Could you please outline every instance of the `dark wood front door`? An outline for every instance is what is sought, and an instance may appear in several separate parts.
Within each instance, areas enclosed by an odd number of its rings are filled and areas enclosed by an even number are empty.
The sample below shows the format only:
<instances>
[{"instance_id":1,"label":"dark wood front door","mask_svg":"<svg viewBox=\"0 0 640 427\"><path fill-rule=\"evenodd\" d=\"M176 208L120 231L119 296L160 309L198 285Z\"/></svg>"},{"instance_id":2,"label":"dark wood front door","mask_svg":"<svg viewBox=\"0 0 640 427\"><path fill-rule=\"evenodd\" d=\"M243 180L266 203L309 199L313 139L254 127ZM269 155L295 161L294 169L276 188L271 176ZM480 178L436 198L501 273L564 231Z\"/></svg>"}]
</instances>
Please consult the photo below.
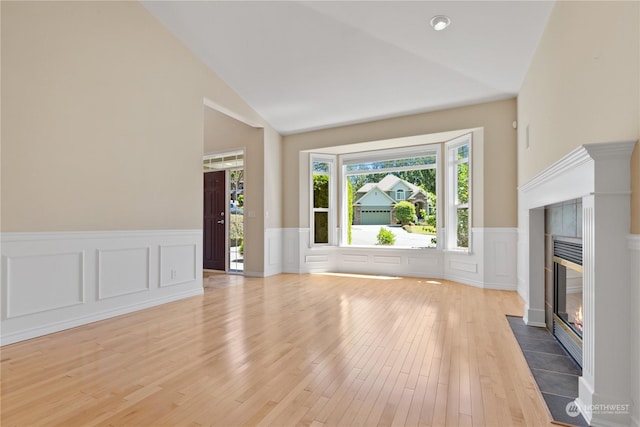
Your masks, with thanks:
<instances>
[{"instance_id":1,"label":"dark wood front door","mask_svg":"<svg viewBox=\"0 0 640 427\"><path fill-rule=\"evenodd\" d=\"M203 234L204 238L203 247L203 269L225 270L225 259L226 219L225 215L226 209L225 196L226 192L225 171L204 173L204 227Z\"/></svg>"}]
</instances>

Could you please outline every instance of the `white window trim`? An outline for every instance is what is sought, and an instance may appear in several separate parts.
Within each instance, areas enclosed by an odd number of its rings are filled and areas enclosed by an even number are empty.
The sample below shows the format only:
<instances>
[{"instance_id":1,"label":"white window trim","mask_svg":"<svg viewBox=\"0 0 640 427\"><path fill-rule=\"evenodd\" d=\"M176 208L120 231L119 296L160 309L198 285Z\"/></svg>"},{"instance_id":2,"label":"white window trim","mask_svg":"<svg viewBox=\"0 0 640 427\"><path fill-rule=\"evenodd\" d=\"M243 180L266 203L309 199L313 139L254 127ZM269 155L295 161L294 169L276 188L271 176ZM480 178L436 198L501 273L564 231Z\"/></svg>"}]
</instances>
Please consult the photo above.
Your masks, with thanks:
<instances>
[{"instance_id":1,"label":"white window trim","mask_svg":"<svg viewBox=\"0 0 640 427\"><path fill-rule=\"evenodd\" d=\"M348 174L346 168L348 165L366 162L377 161L393 158L400 158L416 156L434 155L436 159L435 164L409 167L384 169L387 172L415 169L430 169L434 168L438 171L442 171L442 143L433 143L423 145L376 150L374 151L343 154L338 157L338 167L340 171L339 201L340 211L340 224L346 221L348 215L347 196L344 190ZM436 218L436 248L421 248L395 247L392 249L439 250L444 248L443 240L442 225L443 205L443 198L441 173L437 173L436 180L436 203L437 207ZM347 227L345 222L344 227L340 226L339 241L340 247L359 247L347 244ZM365 246L368 248L373 248L381 251L389 248L373 246Z\"/></svg>"},{"instance_id":2,"label":"white window trim","mask_svg":"<svg viewBox=\"0 0 640 427\"><path fill-rule=\"evenodd\" d=\"M446 161L447 165L446 178L446 219L445 230L446 242L445 249L451 251L468 253L472 253L472 232L473 214L472 210L473 202L473 187L472 134L470 133L457 138L446 143ZM469 198L468 203L460 205L456 205L457 191L457 166L462 163L468 163L469 167L469 177L468 184ZM466 205L468 212L468 248L462 248L457 246L457 209ZM467 161L457 159L457 149L462 146L468 144L469 148L468 159Z\"/></svg>"},{"instance_id":3,"label":"white window trim","mask_svg":"<svg viewBox=\"0 0 640 427\"><path fill-rule=\"evenodd\" d=\"M336 210L334 206L336 199L336 183L337 177L336 168L337 160L335 155L321 154L311 153L309 157L309 213L309 247L318 247L335 246L337 242L335 237L336 221ZM328 197L329 203L329 208L314 208L314 202L313 197L314 193L313 188L314 183L313 178L314 174L313 163L316 162L330 163L330 170L328 174L329 178L329 193ZM314 212L328 212L328 243L315 243L315 219Z\"/></svg>"}]
</instances>

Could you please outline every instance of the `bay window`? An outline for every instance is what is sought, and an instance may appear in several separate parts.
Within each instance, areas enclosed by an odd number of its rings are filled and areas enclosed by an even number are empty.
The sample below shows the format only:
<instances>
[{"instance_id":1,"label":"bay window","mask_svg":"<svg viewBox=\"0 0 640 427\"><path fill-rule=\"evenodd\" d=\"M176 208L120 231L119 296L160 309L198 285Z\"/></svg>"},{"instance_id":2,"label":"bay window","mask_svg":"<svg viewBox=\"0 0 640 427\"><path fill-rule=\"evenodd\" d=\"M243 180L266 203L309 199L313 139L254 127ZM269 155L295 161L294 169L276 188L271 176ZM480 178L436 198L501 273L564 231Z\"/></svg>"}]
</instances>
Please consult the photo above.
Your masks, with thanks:
<instances>
[{"instance_id":1,"label":"bay window","mask_svg":"<svg viewBox=\"0 0 640 427\"><path fill-rule=\"evenodd\" d=\"M466 250L468 251L470 247L470 214L471 202L470 179L470 158L471 138L470 134L446 143L448 168L447 175L448 192L447 190L447 224L446 228L447 240L447 248L451 249Z\"/></svg>"}]
</instances>

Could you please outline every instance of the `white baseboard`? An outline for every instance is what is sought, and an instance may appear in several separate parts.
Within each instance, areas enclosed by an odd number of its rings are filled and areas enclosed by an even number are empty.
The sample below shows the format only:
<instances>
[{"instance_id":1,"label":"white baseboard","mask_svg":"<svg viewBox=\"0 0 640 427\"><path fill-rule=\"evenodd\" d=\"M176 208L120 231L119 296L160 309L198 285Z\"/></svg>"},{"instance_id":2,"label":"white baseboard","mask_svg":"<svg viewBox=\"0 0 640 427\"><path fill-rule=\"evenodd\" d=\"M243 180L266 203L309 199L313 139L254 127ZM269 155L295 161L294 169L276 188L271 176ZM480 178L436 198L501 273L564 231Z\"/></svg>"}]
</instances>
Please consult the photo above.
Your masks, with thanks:
<instances>
[{"instance_id":1,"label":"white baseboard","mask_svg":"<svg viewBox=\"0 0 640 427\"><path fill-rule=\"evenodd\" d=\"M149 307L202 293L202 230L142 230L134 231L16 233L1 233L0 240L2 244L1 330L0 343L4 345Z\"/></svg>"},{"instance_id":2,"label":"white baseboard","mask_svg":"<svg viewBox=\"0 0 640 427\"><path fill-rule=\"evenodd\" d=\"M146 301L101 312L68 320L50 323L42 326L4 335L0 338L0 346L18 342L80 326L99 321L122 315L163 304L203 294L203 288L198 289L193 289L182 293L174 294L151 300Z\"/></svg>"}]
</instances>

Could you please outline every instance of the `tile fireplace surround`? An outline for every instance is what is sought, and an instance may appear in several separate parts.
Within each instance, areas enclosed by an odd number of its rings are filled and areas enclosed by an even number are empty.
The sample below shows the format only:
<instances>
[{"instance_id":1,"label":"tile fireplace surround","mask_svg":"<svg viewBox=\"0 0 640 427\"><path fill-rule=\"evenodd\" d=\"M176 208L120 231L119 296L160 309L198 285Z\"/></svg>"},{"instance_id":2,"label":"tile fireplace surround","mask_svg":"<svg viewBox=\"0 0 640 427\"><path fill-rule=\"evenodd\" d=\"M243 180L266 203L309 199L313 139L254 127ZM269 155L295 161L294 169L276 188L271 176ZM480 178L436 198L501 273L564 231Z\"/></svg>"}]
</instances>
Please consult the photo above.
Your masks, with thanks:
<instances>
[{"instance_id":1,"label":"tile fireplace surround","mask_svg":"<svg viewBox=\"0 0 640 427\"><path fill-rule=\"evenodd\" d=\"M637 361L631 361L630 341L634 338L629 320L631 312L630 295L631 272L630 265L630 253L627 240L630 228L630 157L636 141L630 142L587 144L579 147L519 188L518 273L518 291L526 302L524 320L528 325L545 327L544 262L545 206L574 199L582 199L583 268L584 272L583 310L584 322L583 349L583 371L579 381L579 394L576 403L589 424L595 426L626 426L631 424L631 383L637 376Z\"/></svg>"}]
</instances>

